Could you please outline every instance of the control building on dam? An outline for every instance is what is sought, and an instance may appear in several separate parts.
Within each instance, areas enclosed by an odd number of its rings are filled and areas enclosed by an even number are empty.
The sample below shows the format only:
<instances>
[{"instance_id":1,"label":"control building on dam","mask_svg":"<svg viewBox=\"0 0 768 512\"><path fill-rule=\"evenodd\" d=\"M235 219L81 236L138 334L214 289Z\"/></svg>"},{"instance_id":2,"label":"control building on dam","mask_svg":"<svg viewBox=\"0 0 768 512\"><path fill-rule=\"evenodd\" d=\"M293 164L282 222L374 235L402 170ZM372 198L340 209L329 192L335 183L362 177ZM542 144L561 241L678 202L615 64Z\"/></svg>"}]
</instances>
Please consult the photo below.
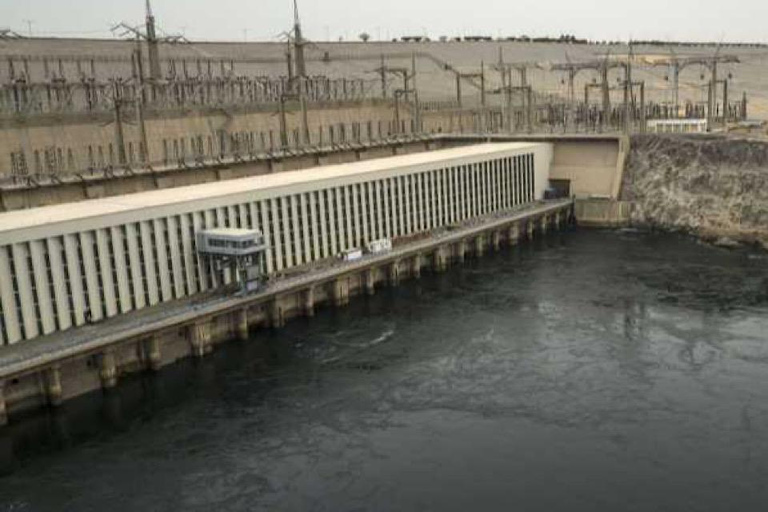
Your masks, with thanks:
<instances>
[{"instance_id":1,"label":"control building on dam","mask_svg":"<svg viewBox=\"0 0 768 512\"><path fill-rule=\"evenodd\" d=\"M331 258L381 239L398 240L511 209L543 198L554 156L552 143L491 143L181 187L8 212L0 214L0 336L0 345L22 346L34 339L183 298L210 292L239 279L239 274L218 268L200 253L197 237L201 232L258 232L263 238L265 251L261 270L268 276L277 276L291 269Z\"/></svg>"}]
</instances>

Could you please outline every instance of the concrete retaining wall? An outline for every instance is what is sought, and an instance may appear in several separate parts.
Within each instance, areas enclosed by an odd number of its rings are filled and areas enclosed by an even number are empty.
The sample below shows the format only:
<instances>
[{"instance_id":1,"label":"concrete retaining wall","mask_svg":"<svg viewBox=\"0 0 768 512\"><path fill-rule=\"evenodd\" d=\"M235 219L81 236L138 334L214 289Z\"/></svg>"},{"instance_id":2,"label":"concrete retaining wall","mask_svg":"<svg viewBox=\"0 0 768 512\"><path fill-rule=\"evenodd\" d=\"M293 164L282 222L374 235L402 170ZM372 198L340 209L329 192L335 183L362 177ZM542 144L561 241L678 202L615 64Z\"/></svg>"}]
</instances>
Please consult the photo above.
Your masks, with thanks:
<instances>
[{"instance_id":1,"label":"concrete retaining wall","mask_svg":"<svg viewBox=\"0 0 768 512\"><path fill-rule=\"evenodd\" d=\"M594 196L616 198L618 193L624 161L620 162L621 144L618 139L613 141L566 141L558 142L555 146L554 156L550 179L570 181L571 194L578 198L585 198Z\"/></svg>"},{"instance_id":2,"label":"concrete retaining wall","mask_svg":"<svg viewBox=\"0 0 768 512\"><path fill-rule=\"evenodd\" d=\"M626 201L617 201L609 199L577 199L574 206L575 216L579 225L589 227L620 227L630 225L632 210L632 202Z\"/></svg>"}]
</instances>

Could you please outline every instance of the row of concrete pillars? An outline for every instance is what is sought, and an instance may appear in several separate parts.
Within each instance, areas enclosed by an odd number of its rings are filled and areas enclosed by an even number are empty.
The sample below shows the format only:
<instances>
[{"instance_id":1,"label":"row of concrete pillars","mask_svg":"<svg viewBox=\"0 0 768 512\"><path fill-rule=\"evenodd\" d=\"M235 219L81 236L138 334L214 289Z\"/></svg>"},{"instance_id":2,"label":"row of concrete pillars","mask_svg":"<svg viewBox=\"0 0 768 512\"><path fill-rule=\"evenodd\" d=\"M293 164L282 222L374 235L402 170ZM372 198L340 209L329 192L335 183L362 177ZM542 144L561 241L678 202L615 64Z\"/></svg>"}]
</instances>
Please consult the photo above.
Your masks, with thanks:
<instances>
[{"instance_id":1,"label":"row of concrete pillars","mask_svg":"<svg viewBox=\"0 0 768 512\"><path fill-rule=\"evenodd\" d=\"M452 261L460 264L466 261L467 254L474 253L475 257L482 257L488 249L498 250L503 244L514 245L524 238L533 239L536 232L545 234L552 228L559 229L562 225L573 221L573 210L569 208L554 213L514 223L457 241L444 244L391 261L382 266L362 269L360 279L364 293L371 295L375 294L378 275L390 286L397 286L405 275L414 278L419 278L425 265L436 272L444 272ZM325 283L317 283L297 292L300 306L300 314L311 318L315 315L316 291L320 286L325 287L326 295L335 307L344 307L350 303L350 273ZM213 352L214 330L214 318L198 320L185 328L191 357L202 358ZM108 390L117 386L120 375L119 358L114 348L108 348L92 356L92 361L97 365L102 388ZM59 406L64 398L60 363L48 367L40 373L41 390L48 406ZM147 371L158 371L163 363L159 336L154 336L139 342L136 346L141 364ZM249 312L246 306L240 309L226 313L231 319L235 336L238 340L245 341L249 338ZM268 304L266 310L267 324L273 328L284 327L287 318L280 296L276 296ZM6 425L8 418L5 394L5 382L0 379L0 425Z\"/></svg>"},{"instance_id":2,"label":"row of concrete pillars","mask_svg":"<svg viewBox=\"0 0 768 512\"><path fill-rule=\"evenodd\" d=\"M375 294L377 274L381 274L388 285L397 286L401 279L404 266L407 275L413 278L420 278L424 266L432 268L436 272L445 272L452 260L463 263L468 253L473 252L476 257L482 257L489 246L498 251L505 241L510 245L516 245L521 238L533 239L536 231L545 235L551 228L560 229L563 224L573 222L572 210L566 212L560 211L534 219L515 223L504 229L496 230L457 242L438 246L423 253L416 253L406 258L396 259L387 263L385 267L363 269L360 279L364 292L369 295ZM329 287L328 294L334 306L339 307L347 306L350 300L350 276L343 276L325 285ZM307 317L313 317L315 313L315 289L324 285L315 284L300 292L301 313ZM276 297L270 304L268 313L269 325L273 328L280 328L285 325L286 317L280 298Z\"/></svg>"},{"instance_id":3,"label":"row of concrete pillars","mask_svg":"<svg viewBox=\"0 0 768 512\"><path fill-rule=\"evenodd\" d=\"M64 392L62 384L62 375L61 364L53 364L40 373L40 386L44 401L48 406L57 407L64 401ZM118 384L119 374L118 358L114 348L109 348L91 357L90 361L97 365L99 378L103 389L107 390L113 388ZM156 336L139 342L138 348L140 357L147 370L158 371L162 365L160 342ZM0 381L0 427L8 422L8 414L5 396L6 381Z\"/></svg>"}]
</instances>

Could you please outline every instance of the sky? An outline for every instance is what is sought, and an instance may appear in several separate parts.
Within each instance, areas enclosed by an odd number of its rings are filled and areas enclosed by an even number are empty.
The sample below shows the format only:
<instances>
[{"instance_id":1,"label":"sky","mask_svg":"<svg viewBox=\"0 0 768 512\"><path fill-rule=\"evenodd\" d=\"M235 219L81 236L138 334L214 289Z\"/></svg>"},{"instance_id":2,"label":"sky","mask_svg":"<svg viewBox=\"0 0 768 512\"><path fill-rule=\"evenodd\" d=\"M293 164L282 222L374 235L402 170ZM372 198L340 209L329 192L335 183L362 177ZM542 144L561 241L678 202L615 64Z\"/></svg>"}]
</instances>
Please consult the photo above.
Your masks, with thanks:
<instances>
[{"instance_id":1,"label":"sky","mask_svg":"<svg viewBox=\"0 0 768 512\"><path fill-rule=\"evenodd\" d=\"M544 36L565 33L595 40L621 40L636 39L768 42L768 0L646 0L630 2L623 0L470 0L298 0L305 36L314 40L356 40L364 31L374 39L389 39L405 35L427 35L434 39L441 36L474 35L502 36L515 35ZM292 23L292 0L151 0L160 27L168 34L184 34L187 38L199 40L275 41ZM144 0L0 0L0 28L9 28L23 35L111 37L110 26L122 21L137 25L144 20Z\"/></svg>"}]
</instances>

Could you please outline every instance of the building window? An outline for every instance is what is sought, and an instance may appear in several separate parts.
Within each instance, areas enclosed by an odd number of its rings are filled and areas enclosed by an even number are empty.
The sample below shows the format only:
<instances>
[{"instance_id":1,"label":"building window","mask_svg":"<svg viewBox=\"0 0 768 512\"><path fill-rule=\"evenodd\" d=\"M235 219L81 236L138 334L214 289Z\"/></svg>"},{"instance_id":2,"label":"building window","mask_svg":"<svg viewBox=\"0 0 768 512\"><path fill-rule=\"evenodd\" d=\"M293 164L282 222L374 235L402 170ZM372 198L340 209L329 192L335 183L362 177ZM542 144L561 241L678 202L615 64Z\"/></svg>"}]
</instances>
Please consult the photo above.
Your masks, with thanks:
<instances>
[{"instance_id":1,"label":"building window","mask_svg":"<svg viewBox=\"0 0 768 512\"><path fill-rule=\"evenodd\" d=\"M14 304L16 312L16 316L19 326L21 339L27 339L28 337L26 330L25 322L23 320L22 302L20 296L20 288L18 280L18 273L15 261L14 252L10 246L8 252L9 265L11 270L12 280L12 286L14 298Z\"/></svg>"},{"instance_id":2,"label":"building window","mask_svg":"<svg viewBox=\"0 0 768 512\"><path fill-rule=\"evenodd\" d=\"M69 172L73 172L76 170L76 166L74 157L73 152L71 148L68 148L67 153L67 169Z\"/></svg>"},{"instance_id":3,"label":"building window","mask_svg":"<svg viewBox=\"0 0 768 512\"><path fill-rule=\"evenodd\" d=\"M60 237L58 240L61 251L61 259L66 293L67 295L67 302L70 318L70 322L72 326L77 325L77 322L75 313L73 289L69 263L67 261L66 245L65 247L64 237Z\"/></svg>"},{"instance_id":4,"label":"building window","mask_svg":"<svg viewBox=\"0 0 768 512\"><path fill-rule=\"evenodd\" d=\"M11 165L11 174L14 176L25 176L28 174L28 170L24 150L18 150L10 153Z\"/></svg>"},{"instance_id":5,"label":"building window","mask_svg":"<svg viewBox=\"0 0 768 512\"><path fill-rule=\"evenodd\" d=\"M40 156L40 152L37 150L34 151L34 155L35 173L38 174L42 174L42 164Z\"/></svg>"},{"instance_id":6,"label":"building window","mask_svg":"<svg viewBox=\"0 0 768 512\"><path fill-rule=\"evenodd\" d=\"M89 322L92 314L90 297L86 275L85 263L83 254L82 243L80 237L76 235L72 237L75 239L80 278L80 283L82 288L84 304L84 313L86 322Z\"/></svg>"}]
</instances>

